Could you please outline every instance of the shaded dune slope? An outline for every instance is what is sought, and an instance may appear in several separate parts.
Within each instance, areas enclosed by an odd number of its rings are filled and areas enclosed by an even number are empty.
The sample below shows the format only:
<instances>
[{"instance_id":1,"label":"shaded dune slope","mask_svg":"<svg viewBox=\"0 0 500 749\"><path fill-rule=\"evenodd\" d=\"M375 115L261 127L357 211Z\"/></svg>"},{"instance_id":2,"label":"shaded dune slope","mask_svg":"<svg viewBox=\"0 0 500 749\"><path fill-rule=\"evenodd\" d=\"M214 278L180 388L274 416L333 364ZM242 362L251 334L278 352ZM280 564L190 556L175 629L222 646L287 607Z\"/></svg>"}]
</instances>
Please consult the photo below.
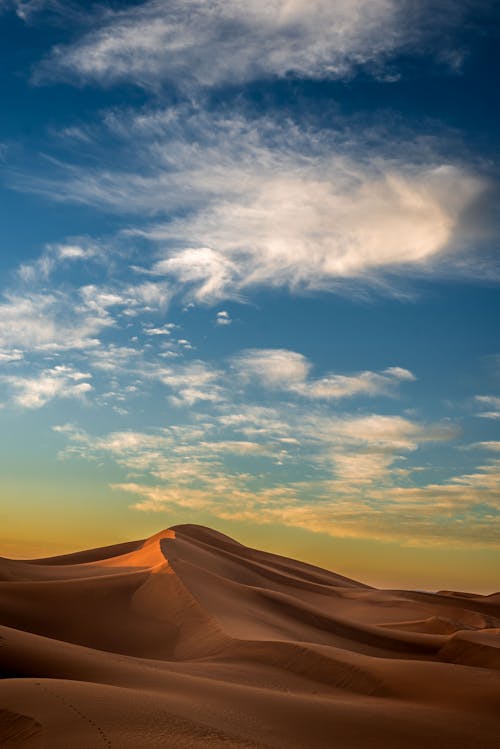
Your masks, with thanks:
<instances>
[{"instance_id":1,"label":"shaded dune slope","mask_svg":"<svg viewBox=\"0 0 500 749\"><path fill-rule=\"evenodd\" d=\"M500 698L500 597L441 591L437 594L379 590L311 565L249 548L213 530L190 524L171 528L148 539L46 559L0 561L0 746L83 746L268 747L385 746L496 747Z\"/></svg>"}]
</instances>

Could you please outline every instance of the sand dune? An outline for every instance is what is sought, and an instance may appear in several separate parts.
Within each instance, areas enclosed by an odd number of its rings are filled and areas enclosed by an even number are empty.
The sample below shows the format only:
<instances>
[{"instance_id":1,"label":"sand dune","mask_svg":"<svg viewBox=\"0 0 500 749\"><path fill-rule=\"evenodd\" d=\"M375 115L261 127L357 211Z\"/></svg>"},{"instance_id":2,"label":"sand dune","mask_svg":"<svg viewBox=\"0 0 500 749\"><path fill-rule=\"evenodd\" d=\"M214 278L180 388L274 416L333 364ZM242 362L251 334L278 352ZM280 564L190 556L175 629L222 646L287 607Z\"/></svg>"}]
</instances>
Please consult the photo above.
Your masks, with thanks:
<instances>
[{"instance_id":1,"label":"sand dune","mask_svg":"<svg viewBox=\"0 0 500 749\"><path fill-rule=\"evenodd\" d=\"M0 747L114 748L158 747L344 749L419 747L496 748L500 726L500 594L485 596L446 591L431 593L379 590L311 565L248 548L214 530L186 524L166 530L146 540L45 559L19 561L0 558L0 720Z\"/></svg>"}]
</instances>

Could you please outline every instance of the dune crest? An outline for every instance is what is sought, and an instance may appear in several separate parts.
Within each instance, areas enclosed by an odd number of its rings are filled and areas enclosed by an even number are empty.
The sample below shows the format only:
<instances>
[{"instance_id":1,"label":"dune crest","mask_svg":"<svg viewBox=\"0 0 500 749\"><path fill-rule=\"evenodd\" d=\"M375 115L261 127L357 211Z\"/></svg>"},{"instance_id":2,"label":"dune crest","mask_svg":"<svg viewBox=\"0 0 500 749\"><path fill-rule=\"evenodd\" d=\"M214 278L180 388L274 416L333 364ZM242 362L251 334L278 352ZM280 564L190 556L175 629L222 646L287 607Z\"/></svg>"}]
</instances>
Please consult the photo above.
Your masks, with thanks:
<instances>
[{"instance_id":1,"label":"dune crest","mask_svg":"<svg viewBox=\"0 0 500 749\"><path fill-rule=\"evenodd\" d=\"M379 590L315 566L249 548L216 531L197 525L178 525L146 539L52 558L20 561L0 558L0 746L101 747L257 747L261 748L388 747L496 747L500 690L500 595L483 596L447 591L436 594Z\"/></svg>"}]
</instances>

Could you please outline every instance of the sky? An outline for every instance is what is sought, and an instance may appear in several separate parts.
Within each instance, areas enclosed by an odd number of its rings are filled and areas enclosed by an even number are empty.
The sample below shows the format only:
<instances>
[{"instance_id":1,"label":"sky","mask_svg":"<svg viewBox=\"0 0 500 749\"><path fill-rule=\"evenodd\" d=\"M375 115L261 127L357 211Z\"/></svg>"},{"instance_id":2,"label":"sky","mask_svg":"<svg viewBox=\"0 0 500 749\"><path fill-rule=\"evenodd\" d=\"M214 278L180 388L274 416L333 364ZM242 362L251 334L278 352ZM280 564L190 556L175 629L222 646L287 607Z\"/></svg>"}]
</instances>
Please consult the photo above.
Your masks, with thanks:
<instances>
[{"instance_id":1,"label":"sky","mask_svg":"<svg viewBox=\"0 0 500 749\"><path fill-rule=\"evenodd\" d=\"M500 8L494 0L163 0L94 3L52 0L0 0L0 211L2 231L0 237L0 556L33 557L139 538L178 523L193 522L216 528L247 544L313 562L377 586L500 590L500 456L499 69Z\"/></svg>"}]
</instances>

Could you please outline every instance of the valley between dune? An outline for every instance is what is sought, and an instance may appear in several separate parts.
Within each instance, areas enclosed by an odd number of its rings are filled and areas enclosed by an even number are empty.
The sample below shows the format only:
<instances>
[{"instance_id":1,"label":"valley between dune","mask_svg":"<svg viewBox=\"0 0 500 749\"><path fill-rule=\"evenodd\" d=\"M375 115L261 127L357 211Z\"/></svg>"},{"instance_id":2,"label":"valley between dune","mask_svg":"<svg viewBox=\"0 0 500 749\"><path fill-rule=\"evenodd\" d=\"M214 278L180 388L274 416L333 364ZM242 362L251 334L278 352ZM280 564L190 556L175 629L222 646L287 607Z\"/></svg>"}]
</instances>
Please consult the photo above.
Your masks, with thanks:
<instances>
[{"instance_id":1,"label":"valley between dune","mask_svg":"<svg viewBox=\"0 0 500 749\"><path fill-rule=\"evenodd\" d=\"M436 593L377 589L308 564L245 547L233 539L202 526L182 525L160 532L149 539L52 558L25 561L0 559L0 746L57 749L125 749L171 747L178 749L412 749L494 749L500 734L500 593L486 596L446 591Z\"/></svg>"}]
</instances>

